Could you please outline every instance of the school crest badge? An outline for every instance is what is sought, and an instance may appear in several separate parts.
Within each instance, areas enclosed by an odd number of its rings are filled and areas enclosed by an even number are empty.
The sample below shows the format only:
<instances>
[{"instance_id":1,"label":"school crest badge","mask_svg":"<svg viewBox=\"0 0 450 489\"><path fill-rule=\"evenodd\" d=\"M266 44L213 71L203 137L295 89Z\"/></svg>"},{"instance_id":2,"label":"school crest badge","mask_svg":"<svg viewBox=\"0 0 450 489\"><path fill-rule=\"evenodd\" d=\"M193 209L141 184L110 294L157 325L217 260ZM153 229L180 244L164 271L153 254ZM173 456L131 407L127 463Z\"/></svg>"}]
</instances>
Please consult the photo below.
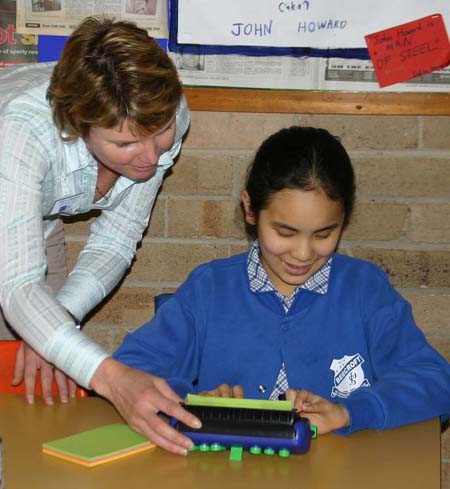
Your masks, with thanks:
<instances>
[{"instance_id":1,"label":"school crest badge","mask_svg":"<svg viewBox=\"0 0 450 489\"><path fill-rule=\"evenodd\" d=\"M331 394L332 397L337 397L347 398L352 392L360 387L367 387L371 385L365 377L362 365L365 361L361 355L358 353L352 356L345 355L339 359L334 359L329 368L334 371L334 385Z\"/></svg>"}]
</instances>

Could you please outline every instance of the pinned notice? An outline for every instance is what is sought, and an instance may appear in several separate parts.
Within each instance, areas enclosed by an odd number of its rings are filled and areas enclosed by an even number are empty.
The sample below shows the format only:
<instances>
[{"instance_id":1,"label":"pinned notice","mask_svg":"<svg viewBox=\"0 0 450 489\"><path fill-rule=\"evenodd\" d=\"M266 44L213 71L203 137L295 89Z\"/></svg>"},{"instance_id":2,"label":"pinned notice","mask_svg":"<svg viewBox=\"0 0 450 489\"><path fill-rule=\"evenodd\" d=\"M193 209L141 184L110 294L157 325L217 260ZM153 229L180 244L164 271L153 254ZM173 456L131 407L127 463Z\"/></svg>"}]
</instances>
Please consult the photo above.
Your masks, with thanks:
<instances>
[{"instance_id":1,"label":"pinned notice","mask_svg":"<svg viewBox=\"0 0 450 489\"><path fill-rule=\"evenodd\" d=\"M365 37L370 56L375 70L380 87L385 87L397 83L406 81L443 68L450 64L450 43L443 19L440 14L435 14L367 35Z\"/></svg>"}]
</instances>

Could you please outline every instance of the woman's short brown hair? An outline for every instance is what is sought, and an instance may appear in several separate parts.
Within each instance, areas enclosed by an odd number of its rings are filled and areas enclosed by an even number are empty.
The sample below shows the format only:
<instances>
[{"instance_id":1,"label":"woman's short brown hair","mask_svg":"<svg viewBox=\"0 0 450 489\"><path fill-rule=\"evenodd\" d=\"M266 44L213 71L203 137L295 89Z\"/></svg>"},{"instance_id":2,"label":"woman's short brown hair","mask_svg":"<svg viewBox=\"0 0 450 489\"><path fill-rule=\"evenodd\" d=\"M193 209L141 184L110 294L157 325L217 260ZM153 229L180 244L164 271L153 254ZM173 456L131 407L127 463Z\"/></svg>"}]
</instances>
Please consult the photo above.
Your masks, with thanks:
<instances>
[{"instance_id":1,"label":"woman's short brown hair","mask_svg":"<svg viewBox=\"0 0 450 489\"><path fill-rule=\"evenodd\" d=\"M147 32L130 22L103 18L87 17L72 34L65 45L62 55L53 72L47 95L52 108L54 120L64 140L73 141L79 137L86 138L91 127L111 128L127 119L132 131L141 134L150 133L166 124L174 115L182 94L182 88L176 69L167 54Z\"/></svg>"}]
</instances>

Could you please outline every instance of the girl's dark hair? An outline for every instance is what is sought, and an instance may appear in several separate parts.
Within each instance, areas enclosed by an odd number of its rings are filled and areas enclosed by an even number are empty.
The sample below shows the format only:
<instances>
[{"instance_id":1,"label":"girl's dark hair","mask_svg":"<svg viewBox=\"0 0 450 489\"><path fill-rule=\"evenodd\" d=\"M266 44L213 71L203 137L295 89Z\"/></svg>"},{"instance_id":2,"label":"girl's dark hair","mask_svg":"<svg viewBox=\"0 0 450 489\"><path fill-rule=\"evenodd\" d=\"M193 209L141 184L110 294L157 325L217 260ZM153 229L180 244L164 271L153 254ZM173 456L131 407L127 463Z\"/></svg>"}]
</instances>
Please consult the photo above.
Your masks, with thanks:
<instances>
[{"instance_id":1,"label":"girl's dark hair","mask_svg":"<svg viewBox=\"0 0 450 489\"><path fill-rule=\"evenodd\" d=\"M265 140L258 150L253 161L248 169L245 188L249 195L251 208L257 223L260 211L268 207L271 198L275 193L284 189L295 189L306 190L322 189L331 200L339 201L345 214L344 225L348 223L353 208L355 195L354 174L350 159L345 149L337 138L324 129L317 128L293 126L279 131ZM247 234L254 240L257 236L256 226L246 223Z\"/></svg>"}]
</instances>

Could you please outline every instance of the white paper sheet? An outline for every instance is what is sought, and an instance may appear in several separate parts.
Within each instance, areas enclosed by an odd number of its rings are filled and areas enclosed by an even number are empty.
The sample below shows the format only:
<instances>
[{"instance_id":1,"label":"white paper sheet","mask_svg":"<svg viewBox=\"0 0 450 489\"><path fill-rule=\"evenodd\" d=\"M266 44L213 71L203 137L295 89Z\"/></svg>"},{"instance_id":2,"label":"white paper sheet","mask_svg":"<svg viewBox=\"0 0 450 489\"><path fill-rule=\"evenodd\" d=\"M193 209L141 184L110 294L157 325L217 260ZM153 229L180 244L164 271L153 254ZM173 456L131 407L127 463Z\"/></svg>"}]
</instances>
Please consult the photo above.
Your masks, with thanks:
<instances>
[{"instance_id":1,"label":"white paper sheet","mask_svg":"<svg viewBox=\"0 0 450 489\"><path fill-rule=\"evenodd\" d=\"M450 0L444 0L299 0L282 1L264 0L178 0L179 13L178 24L178 42L189 44L288 47L347 48L360 48L366 46L364 36L371 33L436 13L442 14L448 30L450 25Z\"/></svg>"}]
</instances>

